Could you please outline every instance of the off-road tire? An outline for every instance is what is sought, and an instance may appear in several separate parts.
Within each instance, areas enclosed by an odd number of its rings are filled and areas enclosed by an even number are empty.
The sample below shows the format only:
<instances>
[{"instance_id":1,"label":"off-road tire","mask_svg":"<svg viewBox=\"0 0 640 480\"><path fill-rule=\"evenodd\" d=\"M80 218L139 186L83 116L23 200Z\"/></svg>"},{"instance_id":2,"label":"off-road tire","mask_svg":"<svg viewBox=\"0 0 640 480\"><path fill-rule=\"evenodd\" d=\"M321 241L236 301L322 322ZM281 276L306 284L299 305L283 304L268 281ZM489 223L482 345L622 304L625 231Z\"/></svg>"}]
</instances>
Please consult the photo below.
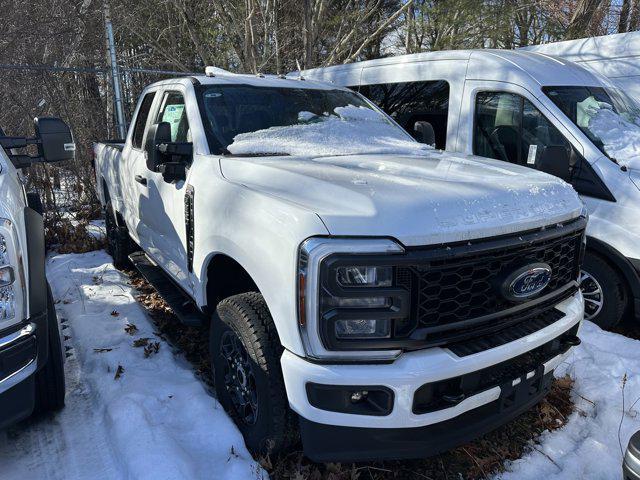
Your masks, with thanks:
<instances>
[{"instance_id":1,"label":"off-road tire","mask_svg":"<svg viewBox=\"0 0 640 480\"><path fill-rule=\"evenodd\" d=\"M230 297L220 302L212 319L210 334L210 352L215 386L218 400L226 411L231 415L244 437L246 445L252 452L259 454L276 453L290 446L298 437L297 419L289 407L280 365L280 358L283 352L274 323L262 295L254 292L249 292ZM257 413L255 423L250 426L239 415L227 389L224 371L227 360L221 354L221 343L226 331L226 339L230 335L236 335L248 355L257 393Z\"/></svg>"},{"instance_id":2,"label":"off-road tire","mask_svg":"<svg viewBox=\"0 0 640 480\"><path fill-rule=\"evenodd\" d=\"M55 411L62 409L65 403L65 388L64 365L62 344L59 331L58 322L50 287L47 285L48 292L47 311L48 345L48 355L46 364L36 373L35 380L35 406L34 413L41 413Z\"/></svg>"},{"instance_id":3,"label":"off-road tire","mask_svg":"<svg viewBox=\"0 0 640 480\"><path fill-rule=\"evenodd\" d=\"M582 270L592 276L600 286L602 290L602 306L600 312L590 319L594 323L604 329L609 329L617 325L622 320L626 305L628 296L626 292L626 285L624 280L616 269L610 265L604 258L592 252L588 252L585 258Z\"/></svg>"},{"instance_id":4,"label":"off-road tire","mask_svg":"<svg viewBox=\"0 0 640 480\"><path fill-rule=\"evenodd\" d=\"M118 226L111 201L109 200L106 205L104 210L106 234L107 238L106 252L112 256L115 268L121 270L128 268L130 264L128 256L131 252L131 241L125 226Z\"/></svg>"}]
</instances>

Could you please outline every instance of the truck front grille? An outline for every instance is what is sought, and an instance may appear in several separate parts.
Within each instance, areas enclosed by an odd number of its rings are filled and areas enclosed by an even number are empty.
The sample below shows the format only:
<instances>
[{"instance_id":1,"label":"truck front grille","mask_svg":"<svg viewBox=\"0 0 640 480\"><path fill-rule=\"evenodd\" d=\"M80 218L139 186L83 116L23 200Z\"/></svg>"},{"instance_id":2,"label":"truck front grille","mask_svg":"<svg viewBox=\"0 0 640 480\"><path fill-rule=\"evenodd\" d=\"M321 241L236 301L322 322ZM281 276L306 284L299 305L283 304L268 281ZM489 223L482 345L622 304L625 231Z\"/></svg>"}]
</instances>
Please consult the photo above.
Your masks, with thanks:
<instances>
[{"instance_id":1,"label":"truck front grille","mask_svg":"<svg viewBox=\"0 0 640 480\"><path fill-rule=\"evenodd\" d=\"M430 258L423 263L400 266L396 269L396 284L411 291L412 317L417 320L417 328L441 327L487 316L494 316L519 304L506 299L500 292L498 285L502 274L517 264L542 262L548 264L552 271L551 281L539 296L559 290L578 279L583 228L555 227L557 234L528 239L522 236L507 242L493 241L484 250L481 243L471 250L468 245L446 248L442 257Z\"/></svg>"},{"instance_id":2,"label":"truck front grille","mask_svg":"<svg viewBox=\"0 0 640 480\"><path fill-rule=\"evenodd\" d=\"M531 319L552 309L558 302L576 292L581 259L585 221L580 219L566 225L560 225L514 237L500 238L482 242L413 250L410 256L415 260L398 266L396 270L396 285L411 291L411 333L407 332L414 339L420 338L430 344L444 344L457 342L465 337L477 336L487 331L494 331L502 325L512 325L519 320ZM539 262L548 264L552 271L551 280L542 292L526 302L515 302L506 298L501 292L500 285L505 275L522 265ZM402 325L398 325L396 334L402 334Z\"/></svg>"}]
</instances>

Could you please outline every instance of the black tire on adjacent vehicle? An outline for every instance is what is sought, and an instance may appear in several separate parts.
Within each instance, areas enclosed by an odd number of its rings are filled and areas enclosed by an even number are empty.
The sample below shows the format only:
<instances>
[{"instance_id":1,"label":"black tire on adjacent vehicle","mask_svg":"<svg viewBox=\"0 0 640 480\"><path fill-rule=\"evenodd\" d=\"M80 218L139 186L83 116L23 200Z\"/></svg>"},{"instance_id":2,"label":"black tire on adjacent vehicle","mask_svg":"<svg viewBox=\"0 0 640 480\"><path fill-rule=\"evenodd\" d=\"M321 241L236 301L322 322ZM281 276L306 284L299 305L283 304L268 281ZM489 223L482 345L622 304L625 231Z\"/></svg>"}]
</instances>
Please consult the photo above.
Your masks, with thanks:
<instances>
[{"instance_id":1,"label":"black tire on adjacent vehicle","mask_svg":"<svg viewBox=\"0 0 640 480\"><path fill-rule=\"evenodd\" d=\"M120 270L127 268L130 263L128 256L131 252L131 244L126 227L118 226L112 205L110 199L106 205L104 210L107 241L106 251L112 256L114 266Z\"/></svg>"},{"instance_id":2,"label":"black tire on adjacent vehicle","mask_svg":"<svg viewBox=\"0 0 640 480\"><path fill-rule=\"evenodd\" d=\"M35 382L35 408L34 413L40 413L60 410L64 407L65 401L65 385L63 351L55 308L51 291L47 284L48 293L47 310L48 344L48 356L46 364L36 373Z\"/></svg>"},{"instance_id":3,"label":"black tire on adjacent vehicle","mask_svg":"<svg viewBox=\"0 0 640 480\"><path fill-rule=\"evenodd\" d=\"M220 302L211 322L210 349L214 380L218 401L232 417L243 435L247 446L252 452L261 454L276 453L290 446L296 439L298 434L296 417L289 407L280 365L280 358L283 352L274 323L262 295L254 291L230 297Z\"/></svg>"},{"instance_id":4,"label":"black tire on adjacent vehicle","mask_svg":"<svg viewBox=\"0 0 640 480\"><path fill-rule=\"evenodd\" d=\"M627 295L625 282L616 269L608 264L604 258L589 251L585 257L580 279L581 287L585 301L585 318L605 329L612 328L620 322L625 311Z\"/></svg>"}]
</instances>

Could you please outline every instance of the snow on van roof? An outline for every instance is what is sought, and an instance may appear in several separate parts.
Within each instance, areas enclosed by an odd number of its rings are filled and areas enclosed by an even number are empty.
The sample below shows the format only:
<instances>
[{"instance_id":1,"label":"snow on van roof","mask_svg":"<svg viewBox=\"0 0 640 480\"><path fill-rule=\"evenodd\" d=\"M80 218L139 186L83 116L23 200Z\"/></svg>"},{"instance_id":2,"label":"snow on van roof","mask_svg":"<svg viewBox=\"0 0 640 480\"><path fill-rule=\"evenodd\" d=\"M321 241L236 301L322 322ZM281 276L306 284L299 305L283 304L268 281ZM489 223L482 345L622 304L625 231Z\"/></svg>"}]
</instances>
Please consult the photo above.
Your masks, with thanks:
<instances>
[{"instance_id":1,"label":"snow on van roof","mask_svg":"<svg viewBox=\"0 0 640 480\"><path fill-rule=\"evenodd\" d=\"M627 33L611 34L602 36L563 41L523 47L523 50L561 56L572 61L578 61L585 62L607 60L615 58L623 58L636 56L640 55L640 32L636 31Z\"/></svg>"}]
</instances>

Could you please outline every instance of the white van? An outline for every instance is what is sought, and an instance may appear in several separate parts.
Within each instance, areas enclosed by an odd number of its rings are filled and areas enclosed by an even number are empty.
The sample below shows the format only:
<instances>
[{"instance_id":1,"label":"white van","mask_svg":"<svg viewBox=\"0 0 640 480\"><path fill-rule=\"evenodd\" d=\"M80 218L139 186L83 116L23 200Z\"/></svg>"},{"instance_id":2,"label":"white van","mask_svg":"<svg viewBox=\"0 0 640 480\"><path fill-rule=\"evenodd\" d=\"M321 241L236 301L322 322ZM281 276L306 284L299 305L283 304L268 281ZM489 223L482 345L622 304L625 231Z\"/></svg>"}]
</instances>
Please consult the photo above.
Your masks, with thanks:
<instances>
[{"instance_id":1,"label":"white van","mask_svg":"<svg viewBox=\"0 0 640 480\"><path fill-rule=\"evenodd\" d=\"M524 50L561 57L593 70L605 76L615 85L624 89L627 94L634 97L636 101L640 101L640 31L631 32L550 43L527 47Z\"/></svg>"},{"instance_id":2,"label":"white van","mask_svg":"<svg viewBox=\"0 0 640 480\"><path fill-rule=\"evenodd\" d=\"M303 78L328 81L357 90L374 101L403 127L439 149L478 155L530 166L558 176L571 183L581 195L589 210L588 247L582 278L586 317L604 327L610 327L618 323L627 309L640 318L640 106L625 93L599 74L568 61L546 55L521 51L481 50L460 50L408 55L303 71Z\"/></svg>"}]
</instances>

